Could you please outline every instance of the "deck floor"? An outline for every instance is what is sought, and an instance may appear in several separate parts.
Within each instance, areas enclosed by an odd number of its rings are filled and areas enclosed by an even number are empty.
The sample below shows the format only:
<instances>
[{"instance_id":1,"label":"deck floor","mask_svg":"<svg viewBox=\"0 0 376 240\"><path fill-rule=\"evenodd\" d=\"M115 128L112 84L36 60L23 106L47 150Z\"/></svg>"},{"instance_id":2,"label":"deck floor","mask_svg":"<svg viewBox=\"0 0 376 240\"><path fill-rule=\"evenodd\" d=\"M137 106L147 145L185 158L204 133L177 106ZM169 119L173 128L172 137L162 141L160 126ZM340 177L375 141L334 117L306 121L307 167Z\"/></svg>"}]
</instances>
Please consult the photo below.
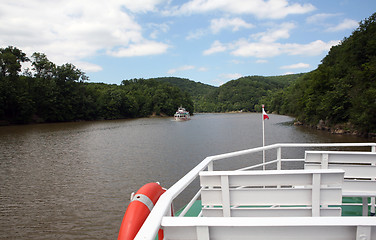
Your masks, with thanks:
<instances>
[{"instance_id":1,"label":"deck floor","mask_svg":"<svg viewBox=\"0 0 376 240\"><path fill-rule=\"evenodd\" d=\"M342 216L362 216L362 200L361 198L353 197L344 197L342 201L344 204L349 203L353 204L356 203L361 204L356 206L352 205L346 205L340 206L342 209ZM186 217L196 217L200 213L202 208L201 201L202 200L197 200L188 211L185 216ZM184 208L178 210L175 215L178 216L180 215Z\"/></svg>"}]
</instances>

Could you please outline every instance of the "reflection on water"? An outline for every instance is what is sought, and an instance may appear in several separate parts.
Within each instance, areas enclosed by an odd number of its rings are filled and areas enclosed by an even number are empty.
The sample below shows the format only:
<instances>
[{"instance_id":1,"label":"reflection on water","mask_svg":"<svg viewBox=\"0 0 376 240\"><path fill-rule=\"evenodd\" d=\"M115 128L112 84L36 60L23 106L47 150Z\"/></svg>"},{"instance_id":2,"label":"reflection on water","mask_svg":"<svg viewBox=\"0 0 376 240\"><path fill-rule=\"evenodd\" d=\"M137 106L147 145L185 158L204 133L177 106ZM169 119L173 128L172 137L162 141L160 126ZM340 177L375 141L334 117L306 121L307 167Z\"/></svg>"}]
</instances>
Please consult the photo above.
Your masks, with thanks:
<instances>
[{"instance_id":1,"label":"reflection on water","mask_svg":"<svg viewBox=\"0 0 376 240\"><path fill-rule=\"evenodd\" d=\"M147 118L143 119L34 125L0 127L0 239L116 239L121 221L129 201L130 194L147 182L158 181L165 187L169 187L207 156L262 146L261 118L260 114L196 114L189 122L176 122L169 118ZM266 144L281 142L361 142L367 140L356 137L336 136L290 125L291 117L272 115L265 125ZM191 192L178 199L175 205L179 207ZM232 161L232 165L242 164L243 159ZM296 152L292 151L282 153L288 155ZM246 161L259 161L258 157Z\"/></svg>"}]
</instances>

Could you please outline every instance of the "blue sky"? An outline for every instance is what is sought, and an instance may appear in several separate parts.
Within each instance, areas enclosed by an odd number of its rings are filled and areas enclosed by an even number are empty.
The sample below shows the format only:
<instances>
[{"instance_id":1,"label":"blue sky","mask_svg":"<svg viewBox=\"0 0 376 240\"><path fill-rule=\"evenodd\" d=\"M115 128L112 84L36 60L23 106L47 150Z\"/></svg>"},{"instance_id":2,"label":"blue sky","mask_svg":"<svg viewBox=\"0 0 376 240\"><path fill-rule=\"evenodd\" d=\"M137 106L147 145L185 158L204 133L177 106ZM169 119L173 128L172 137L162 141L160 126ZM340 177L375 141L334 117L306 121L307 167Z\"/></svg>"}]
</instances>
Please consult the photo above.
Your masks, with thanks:
<instances>
[{"instance_id":1,"label":"blue sky","mask_svg":"<svg viewBox=\"0 0 376 240\"><path fill-rule=\"evenodd\" d=\"M102 82L112 84L120 84L123 79L162 77L172 76L185 78L215 86L219 86L231 80L244 76L255 75L270 76L306 72L316 69L331 47L350 35L358 26L358 22L372 15L376 10L376 0L200 0L78 0L51 1L41 0L1 0L0 5L0 47L15 46L24 51L29 57L35 52L45 53L50 60L57 64L72 63L85 72L92 82Z\"/></svg>"}]
</instances>

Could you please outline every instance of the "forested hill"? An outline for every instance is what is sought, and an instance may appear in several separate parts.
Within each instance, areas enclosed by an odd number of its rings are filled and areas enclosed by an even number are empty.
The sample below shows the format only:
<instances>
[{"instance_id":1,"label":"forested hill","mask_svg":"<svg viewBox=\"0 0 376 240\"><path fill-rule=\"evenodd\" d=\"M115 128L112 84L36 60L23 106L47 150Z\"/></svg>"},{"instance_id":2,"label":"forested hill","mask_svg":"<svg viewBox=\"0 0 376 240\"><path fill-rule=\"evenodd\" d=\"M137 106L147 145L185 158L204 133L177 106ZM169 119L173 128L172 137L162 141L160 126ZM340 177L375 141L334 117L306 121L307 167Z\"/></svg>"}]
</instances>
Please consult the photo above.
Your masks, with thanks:
<instances>
[{"instance_id":1,"label":"forested hill","mask_svg":"<svg viewBox=\"0 0 376 240\"><path fill-rule=\"evenodd\" d=\"M251 112L260 110L261 100L263 98L272 92L280 90L288 86L298 78L305 74L293 74L290 75L266 77L260 76L249 76L230 81L219 87L216 87L186 79L172 77L164 78L156 78L155 80L163 82L167 82L179 88L183 91L188 93L193 98L195 112L218 112L241 111L249 111Z\"/></svg>"},{"instance_id":2,"label":"forested hill","mask_svg":"<svg viewBox=\"0 0 376 240\"><path fill-rule=\"evenodd\" d=\"M206 95L202 96L200 100L195 104L196 111L209 112L247 111L252 112L260 111L261 99L266 96L269 92L273 92L284 88L301 75L302 74L293 74L295 75L278 76L274 77L252 76L243 77L236 80L229 81L218 88L214 91Z\"/></svg>"},{"instance_id":3,"label":"forested hill","mask_svg":"<svg viewBox=\"0 0 376 240\"><path fill-rule=\"evenodd\" d=\"M295 116L301 121L307 124L316 125L319 123L325 127L341 128L345 131L352 129L365 133L376 133L376 13L367 19L361 22L358 28L354 31L350 37L346 38L337 46L333 46L327 56L322 60L322 64L315 70L305 75L283 91L278 91L269 95L267 104L270 110L276 111L282 114L290 114Z\"/></svg>"},{"instance_id":4,"label":"forested hill","mask_svg":"<svg viewBox=\"0 0 376 240\"><path fill-rule=\"evenodd\" d=\"M216 89L216 87L206 84L200 82L196 82L188 79L173 77L162 77L158 78L151 78L154 80L161 82L166 82L177 87L186 92L195 100L199 99L202 95L203 96Z\"/></svg>"}]
</instances>

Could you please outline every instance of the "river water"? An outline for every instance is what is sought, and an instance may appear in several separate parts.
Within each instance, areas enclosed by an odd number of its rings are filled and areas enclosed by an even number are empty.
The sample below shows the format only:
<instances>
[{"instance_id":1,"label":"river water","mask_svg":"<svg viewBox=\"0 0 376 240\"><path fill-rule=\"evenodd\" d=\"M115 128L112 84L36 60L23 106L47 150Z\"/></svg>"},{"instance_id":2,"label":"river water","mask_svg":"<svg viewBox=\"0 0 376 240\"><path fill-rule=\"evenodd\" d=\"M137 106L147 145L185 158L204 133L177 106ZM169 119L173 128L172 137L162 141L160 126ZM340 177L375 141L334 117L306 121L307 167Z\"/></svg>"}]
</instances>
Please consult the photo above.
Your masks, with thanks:
<instances>
[{"instance_id":1,"label":"river water","mask_svg":"<svg viewBox=\"0 0 376 240\"><path fill-rule=\"evenodd\" d=\"M146 183L156 181L168 188L207 156L262 146L262 128L261 115L253 113L240 114L196 114L189 122L176 122L169 118L145 118L141 119L14 126L0 127L0 239L116 239L124 213L129 202L130 194ZM270 114L265 123L266 144L294 142L365 142L369 140L357 137L332 135L324 132L314 131L292 125L290 117ZM178 200L174 207L180 207L182 200Z\"/></svg>"}]
</instances>

